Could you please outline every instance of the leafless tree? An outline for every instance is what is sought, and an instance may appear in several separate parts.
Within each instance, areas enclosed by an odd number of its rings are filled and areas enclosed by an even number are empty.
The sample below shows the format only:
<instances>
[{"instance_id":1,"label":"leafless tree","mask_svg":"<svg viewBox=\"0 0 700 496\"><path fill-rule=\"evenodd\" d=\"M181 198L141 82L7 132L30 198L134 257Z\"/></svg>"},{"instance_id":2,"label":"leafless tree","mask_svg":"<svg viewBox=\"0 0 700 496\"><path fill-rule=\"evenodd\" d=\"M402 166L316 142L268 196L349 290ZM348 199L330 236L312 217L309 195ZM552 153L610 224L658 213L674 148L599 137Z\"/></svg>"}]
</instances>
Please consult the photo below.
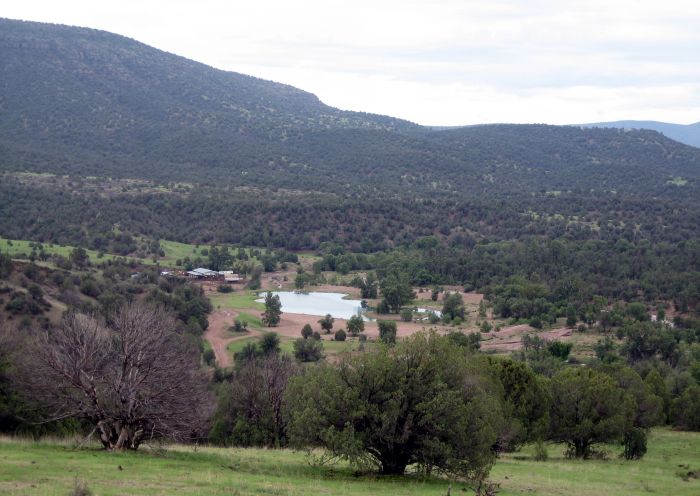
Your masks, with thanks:
<instances>
[{"instance_id":1,"label":"leafless tree","mask_svg":"<svg viewBox=\"0 0 700 496\"><path fill-rule=\"evenodd\" d=\"M107 323L83 314L68 314L57 328L36 337L29 346L30 356L26 357L20 378L28 400L42 408L47 421L69 418L85 419L93 424L104 447L110 450L137 449L143 441L158 438L166 438L183 441L202 434L213 407L213 399L206 376L200 368L198 356L187 345L179 333L174 319L163 309L136 303L126 305L114 313Z\"/></svg>"}]
</instances>

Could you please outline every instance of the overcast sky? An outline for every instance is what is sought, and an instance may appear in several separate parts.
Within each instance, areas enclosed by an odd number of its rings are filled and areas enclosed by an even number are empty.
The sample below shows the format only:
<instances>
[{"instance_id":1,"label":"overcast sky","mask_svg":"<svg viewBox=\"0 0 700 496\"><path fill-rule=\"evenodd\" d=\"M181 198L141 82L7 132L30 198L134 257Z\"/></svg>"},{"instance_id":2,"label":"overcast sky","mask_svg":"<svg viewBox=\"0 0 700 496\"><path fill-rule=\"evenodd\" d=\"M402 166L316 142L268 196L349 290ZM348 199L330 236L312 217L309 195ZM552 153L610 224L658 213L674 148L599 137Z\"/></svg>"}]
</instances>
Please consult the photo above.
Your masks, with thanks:
<instances>
[{"instance_id":1,"label":"overcast sky","mask_svg":"<svg viewBox=\"0 0 700 496\"><path fill-rule=\"evenodd\" d=\"M18 0L2 2L0 16L99 28L131 37L149 45L224 69L282 82L315 93L327 104L344 109L392 115L427 125L455 125L495 122L541 122L559 124L631 119L658 120L682 123L700 122L700 2L668 0L503 1L437 0L319 0L253 1L219 0Z\"/></svg>"}]
</instances>

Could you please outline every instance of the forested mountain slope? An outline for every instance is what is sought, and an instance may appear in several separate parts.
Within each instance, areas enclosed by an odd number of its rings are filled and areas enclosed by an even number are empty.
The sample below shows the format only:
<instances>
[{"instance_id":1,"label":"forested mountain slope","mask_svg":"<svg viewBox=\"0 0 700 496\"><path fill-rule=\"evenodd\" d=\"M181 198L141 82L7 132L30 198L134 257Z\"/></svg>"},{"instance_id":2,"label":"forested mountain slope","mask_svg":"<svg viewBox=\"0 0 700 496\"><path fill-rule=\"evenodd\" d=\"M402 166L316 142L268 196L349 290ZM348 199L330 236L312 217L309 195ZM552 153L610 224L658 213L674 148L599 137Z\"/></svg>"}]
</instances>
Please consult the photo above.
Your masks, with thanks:
<instances>
[{"instance_id":1,"label":"forested mountain slope","mask_svg":"<svg viewBox=\"0 0 700 496\"><path fill-rule=\"evenodd\" d=\"M46 171L73 175L127 177L299 189L415 191L479 194L569 189L631 191L678 195L678 188L668 188L667 182L681 176L686 186L681 193L696 191L700 165L700 150L684 146L655 132L549 126L511 125L477 126L437 131L390 117L343 111L325 105L313 95L289 86L216 69L147 46L121 36L89 29L0 19L0 133L1 169L15 171Z\"/></svg>"},{"instance_id":2,"label":"forested mountain slope","mask_svg":"<svg viewBox=\"0 0 700 496\"><path fill-rule=\"evenodd\" d=\"M700 147L700 122L686 125L654 121L625 120L618 121L584 124L585 127L611 128L634 129L645 129L657 131L672 139L691 146Z\"/></svg>"}]
</instances>

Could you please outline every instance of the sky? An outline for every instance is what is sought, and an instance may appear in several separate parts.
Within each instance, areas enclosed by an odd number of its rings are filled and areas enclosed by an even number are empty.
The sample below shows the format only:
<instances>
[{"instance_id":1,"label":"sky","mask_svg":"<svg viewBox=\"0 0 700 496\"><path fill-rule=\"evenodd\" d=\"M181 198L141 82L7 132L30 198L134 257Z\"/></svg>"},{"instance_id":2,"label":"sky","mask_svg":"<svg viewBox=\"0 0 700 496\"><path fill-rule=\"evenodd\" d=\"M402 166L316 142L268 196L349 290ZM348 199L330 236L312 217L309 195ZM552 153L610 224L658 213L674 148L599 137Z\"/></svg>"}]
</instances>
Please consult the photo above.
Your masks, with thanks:
<instances>
[{"instance_id":1,"label":"sky","mask_svg":"<svg viewBox=\"0 0 700 496\"><path fill-rule=\"evenodd\" d=\"M655 120L687 124L700 121L700 2L672 0L570 0L486 1L456 0L296 0L292 1L184 0L25 0L4 2L0 7L0 17L85 26L121 34L155 47L220 68L289 84L316 94L324 103L343 109L390 115L426 125L447 126L500 122L570 124L630 119Z\"/></svg>"}]
</instances>

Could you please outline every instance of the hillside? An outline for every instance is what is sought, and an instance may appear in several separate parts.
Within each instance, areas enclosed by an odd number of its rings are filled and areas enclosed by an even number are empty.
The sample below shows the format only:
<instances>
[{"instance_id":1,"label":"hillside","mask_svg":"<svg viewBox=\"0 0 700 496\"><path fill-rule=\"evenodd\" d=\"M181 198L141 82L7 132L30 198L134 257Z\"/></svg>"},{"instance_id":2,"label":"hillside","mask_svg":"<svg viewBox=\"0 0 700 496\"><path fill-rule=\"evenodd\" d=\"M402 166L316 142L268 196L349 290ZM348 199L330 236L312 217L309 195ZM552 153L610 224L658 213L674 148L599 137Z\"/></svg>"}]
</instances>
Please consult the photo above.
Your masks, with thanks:
<instances>
[{"instance_id":1,"label":"hillside","mask_svg":"<svg viewBox=\"0 0 700 496\"><path fill-rule=\"evenodd\" d=\"M700 147L700 122L686 125L654 121L623 120L619 121L595 123L582 125L585 127L608 128L633 129L644 129L656 131L676 141L695 147Z\"/></svg>"},{"instance_id":2,"label":"hillside","mask_svg":"<svg viewBox=\"0 0 700 496\"><path fill-rule=\"evenodd\" d=\"M456 195L570 189L622 190L677 194L664 185L678 176L687 181L685 191L696 189L700 168L700 151L680 144L654 132L548 126L474 126L455 129L435 130L390 117L337 110L322 103L312 94L284 85L214 68L161 51L121 36L89 29L0 19L0 69L4 76L0 88L0 148L3 158L0 170L46 172L84 176L132 177L264 187L345 191L348 187L392 191L450 192Z\"/></svg>"}]
</instances>

